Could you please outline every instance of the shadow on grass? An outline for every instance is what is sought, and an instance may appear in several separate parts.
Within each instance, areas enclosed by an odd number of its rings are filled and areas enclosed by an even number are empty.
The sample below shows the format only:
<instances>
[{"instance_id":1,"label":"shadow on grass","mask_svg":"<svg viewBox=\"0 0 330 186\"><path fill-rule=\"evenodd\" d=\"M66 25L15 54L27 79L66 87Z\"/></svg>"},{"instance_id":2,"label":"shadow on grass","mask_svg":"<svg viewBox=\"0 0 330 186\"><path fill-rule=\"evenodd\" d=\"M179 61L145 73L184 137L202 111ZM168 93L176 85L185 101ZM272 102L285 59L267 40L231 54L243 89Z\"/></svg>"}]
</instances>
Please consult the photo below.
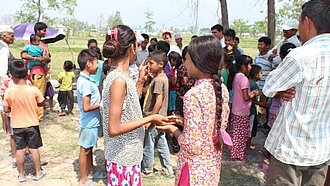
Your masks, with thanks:
<instances>
[{"instance_id":1,"label":"shadow on grass","mask_svg":"<svg viewBox=\"0 0 330 186\"><path fill-rule=\"evenodd\" d=\"M93 178L93 181L99 183L97 182L102 181L104 185L107 185L107 176L106 178L107 172L105 166L105 164L104 151L100 149L96 149L93 154L93 157L95 161L93 161L95 170L94 169L95 173L98 172L100 172L98 173L105 176L104 178L103 176L100 178ZM75 171L78 182L80 181L80 175L79 164L78 159L76 159L72 162L73 170Z\"/></svg>"},{"instance_id":2,"label":"shadow on grass","mask_svg":"<svg viewBox=\"0 0 330 186\"><path fill-rule=\"evenodd\" d=\"M263 173L262 173L254 167L249 165L239 166L224 165L222 166L220 182L222 186L234 186L238 185L243 186L256 186L263 185L265 184L264 180L260 179Z\"/></svg>"}]
</instances>

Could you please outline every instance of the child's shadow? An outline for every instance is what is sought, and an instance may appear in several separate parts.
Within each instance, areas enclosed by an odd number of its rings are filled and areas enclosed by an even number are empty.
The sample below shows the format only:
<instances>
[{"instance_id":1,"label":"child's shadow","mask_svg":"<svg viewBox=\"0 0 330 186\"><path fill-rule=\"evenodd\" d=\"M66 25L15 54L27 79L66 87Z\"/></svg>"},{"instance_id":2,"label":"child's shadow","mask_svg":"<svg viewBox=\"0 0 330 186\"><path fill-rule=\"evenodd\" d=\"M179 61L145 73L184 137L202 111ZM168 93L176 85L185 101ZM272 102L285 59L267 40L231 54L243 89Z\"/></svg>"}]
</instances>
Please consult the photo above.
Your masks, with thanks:
<instances>
[{"instance_id":1,"label":"child's shadow","mask_svg":"<svg viewBox=\"0 0 330 186\"><path fill-rule=\"evenodd\" d=\"M93 162L95 166L94 167L95 170L94 175L97 176L93 178L93 181L96 182L102 181L104 185L107 185L107 172L105 166L104 150L98 149L93 152L93 156L94 160ZM72 163L74 171L76 172L76 177L79 183L80 179L80 175L79 164L78 159L75 159Z\"/></svg>"}]
</instances>

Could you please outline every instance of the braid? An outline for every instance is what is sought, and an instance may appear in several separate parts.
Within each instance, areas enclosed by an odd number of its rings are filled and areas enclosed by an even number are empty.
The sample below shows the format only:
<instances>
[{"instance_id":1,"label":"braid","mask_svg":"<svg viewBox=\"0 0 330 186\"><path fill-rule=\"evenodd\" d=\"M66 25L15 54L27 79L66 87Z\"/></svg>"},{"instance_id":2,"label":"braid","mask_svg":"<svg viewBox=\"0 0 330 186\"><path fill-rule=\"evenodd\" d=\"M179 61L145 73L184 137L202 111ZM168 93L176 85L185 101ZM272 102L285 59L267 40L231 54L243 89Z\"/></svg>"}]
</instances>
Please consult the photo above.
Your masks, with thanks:
<instances>
[{"instance_id":1,"label":"braid","mask_svg":"<svg viewBox=\"0 0 330 186\"><path fill-rule=\"evenodd\" d=\"M221 119L222 111L222 102L223 104L222 95L222 89L221 87L222 81L219 76L218 74L220 73L220 68L219 66L218 73L213 75L212 77L214 80L214 88L216 99L216 118L215 122L217 134L216 132L216 139L214 140L216 148L221 149L222 149L223 142L221 134L221 129L222 117Z\"/></svg>"}]
</instances>

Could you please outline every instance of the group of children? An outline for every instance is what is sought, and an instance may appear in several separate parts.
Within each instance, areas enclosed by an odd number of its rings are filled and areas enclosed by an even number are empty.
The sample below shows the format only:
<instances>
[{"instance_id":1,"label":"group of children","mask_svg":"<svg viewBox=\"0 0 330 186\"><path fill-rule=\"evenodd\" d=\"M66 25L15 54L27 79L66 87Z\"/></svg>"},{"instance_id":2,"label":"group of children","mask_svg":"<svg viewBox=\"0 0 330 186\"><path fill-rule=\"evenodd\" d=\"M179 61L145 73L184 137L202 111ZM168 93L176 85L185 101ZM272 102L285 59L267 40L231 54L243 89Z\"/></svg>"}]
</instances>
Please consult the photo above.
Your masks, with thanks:
<instances>
[{"instance_id":1,"label":"group of children","mask_svg":"<svg viewBox=\"0 0 330 186\"><path fill-rule=\"evenodd\" d=\"M251 137L255 137L258 125L257 118L258 111L256 105L269 109L269 125L275 119L281 101L276 97L270 102L266 99L262 99L262 89L259 85L274 67L266 60L270 50L270 39L265 37L260 38L258 44L259 53L254 64L252 58L241 53L234 44L235 31L229 30L225 32L226 46L223 51L220 40L212 36L203 36L192 39L188 47L180 47L181 51L170 51L173 47L169 41L155 42L149 49L148 57L139 62L137 77L133 80L130 66L135 65L139 50L138 46L149 41L149 37L143 36L144 40L138 40L132 29L124 25L118 25L108 31L101 55L95 40L88 43L89 48L81 51L78 56L80 72L77 82L77 97L79 112L80 132L78 142L80 147L79 160L79 167L82 185L91 184L94 172L92 151L97 145L99 129L103 126L106 166L109 185L127 184L132 185L141 185L141 173L148 175L153 173L154 144L157 144L163 170L166 175L172 175L173 171L165 132L173 134L174 148L181 146L176 174L176 184L183 185L189 182L193 185L217 185L220 175L222 142L231 146L231 158L233 162L239 163L245 160L245 147L250 147ZM22 49L37 60L29 62L27 66L20 60L11 61L9 69L13 85L4 92L4 111L11 114L13 135L17 151L16 156L20 182L26 181L23 170L24 155L27 150L32 154L36 169L34 180L40 180L45 174L40 165L40 157L38 149L42 144L36 108L44 104L44 99L39 90L27 84L28 69L39 64L42 52L37 47L38 37L31 36L31 45ZM72 83L75 76L73 70L75 65L70 61L64 61L64 71L59 73L58 80L61 84L58 97L61 110L59 114L61 116L72 113L73 101ZM282 46L280 53L282 60L293 46L288 43ZM230 123L229 131L232 143L226 137L227 122ZM165 34L167 40L171 40L171 35ZM91 42L97 46L90 46ZM103 63L103 57L107 59Z\"/></svg>"}]
</instances>

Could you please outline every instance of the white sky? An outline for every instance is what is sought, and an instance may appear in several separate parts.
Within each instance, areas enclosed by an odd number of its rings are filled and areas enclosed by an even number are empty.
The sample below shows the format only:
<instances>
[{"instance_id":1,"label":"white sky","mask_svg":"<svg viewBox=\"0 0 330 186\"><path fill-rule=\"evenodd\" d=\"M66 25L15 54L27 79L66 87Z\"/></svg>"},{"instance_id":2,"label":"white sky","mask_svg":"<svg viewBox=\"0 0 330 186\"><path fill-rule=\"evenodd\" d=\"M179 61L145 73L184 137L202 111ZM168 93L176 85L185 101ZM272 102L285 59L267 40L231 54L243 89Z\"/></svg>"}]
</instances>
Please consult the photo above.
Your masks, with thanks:
<instances>
[{"instance_id":1,"label":"white sky","mask_svg":"<svg viewBox=\"0 0 330 186\"><path fill-rule=\"evenodd\" d=\"M87 21L88 23L98 25L98 18L102 13L106 19L110 15L116 11L120 11L123 19L124 23L132 27L144 27L144 23L146 20L143 12L149 10L154 12L154 21L156 21L155 27L159 28L163 26L178 28L185 28L194 25L194 19L192 7L187 7L187 2L192 0L77 0L78 5L76 8L74 17L81 21ZM266 15L266 0L227 0L229 13L229 23L236 19L241 18L247 20L251 23L258 20L262 20ZM198 27L212 27L218 20L217 14L218 4L219 0L199 0ZM19 0L10 0L5 3L5 8L2 3L0 14L0 18L5 15L9 14L13 14L20 9L22 2ZM63 17L63 11L61 16L61 14L47 11L49 16L58 17ZM220 9L218 13L220 14Z\"/></svg>"}]
</instances>

